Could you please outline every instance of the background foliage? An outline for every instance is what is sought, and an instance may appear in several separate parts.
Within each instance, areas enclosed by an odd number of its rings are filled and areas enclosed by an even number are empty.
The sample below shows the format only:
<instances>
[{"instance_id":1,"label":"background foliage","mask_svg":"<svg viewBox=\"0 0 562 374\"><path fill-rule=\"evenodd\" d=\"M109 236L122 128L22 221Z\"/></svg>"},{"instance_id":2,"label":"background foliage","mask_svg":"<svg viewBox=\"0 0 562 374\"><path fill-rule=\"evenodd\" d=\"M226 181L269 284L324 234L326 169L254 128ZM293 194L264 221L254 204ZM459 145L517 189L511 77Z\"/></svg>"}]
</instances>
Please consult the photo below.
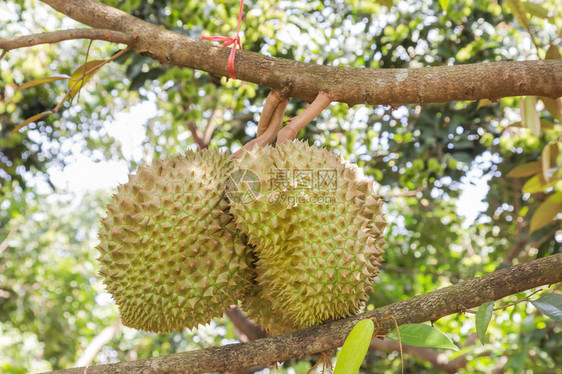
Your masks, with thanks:
<instances>
[{"instance_id":1,"label":"background foliage","mask_svg":"<svg viewBox=\"0 0 562 374\"><path fill-rule=\"evenodd\" d=\"M73 104L11 136L11 129L28 117L53 108L66 92L64 80L19 91L16 86L39 77L71 73L84 62L88 41L68 41L62 43L10 51L0 63L0 372L15 373L71 367L91 340L119 317L97 274L96 225L114 188L76 187L62 177L85 160L100 169L118 166L133 173L139 164L195 147L189 124L204 133L209 126L214 129L209 146L235 150L254 137L267 88L214 76L202 72L166 66L130 52L99 71ZM560 100L506 98L494 103L484 101L402 106L398 108L357 106L336 103L298 136L330 148L363 167L367 175L374 178L385 198L389 221L384 268L368 308L391 303L515 263L560 252L562 235L556 213L538 213L545 225L531 232L531 218L543 201L562 194ZM372 1L354 0L296 1L246 0L242 39L245 50L312 63L375 68L400 68L560 57L562 11L555 0L539 2L477 0L461 1ZM449 359L467 353L469 360L462 372L491 372L504 368L506 372L561 373L562 327L539 315L531 304L525 303L494 313L486 346L475 341L474 315L454 315L435 324L463 348L457 353L443 351ZM141 18L194 38L204 35L231 35L235 30L239 0L215 1L105 0L109 4ZM196 331L158 336L124 328L96 356L97 363L145 358L232 342L238 339L229 320L218 320ZM35 0L8 0L0 3L0 38L80 26ZM371 351L363 369L367 372L399 372L397 352ZM116 45L94 41L88 59L106 59L120 50ZM429 363L406 355L408 372L437 372ZM280 371L304 373L315 359L287 361ZM534 172L511 178L505 176L516 166L536 161ZM476 219L459 214L460 200L479 207ZM470 195L471 183L489 187L480 204L478 195ZM292 98L287 115L296 115L306 103ZM143 112L134 123L120 120L122 112ZM538 180L533 189L525 182L534 177ZM544 163L544 149L549 147L548 164Z\"/></svg>"}]
</instances>

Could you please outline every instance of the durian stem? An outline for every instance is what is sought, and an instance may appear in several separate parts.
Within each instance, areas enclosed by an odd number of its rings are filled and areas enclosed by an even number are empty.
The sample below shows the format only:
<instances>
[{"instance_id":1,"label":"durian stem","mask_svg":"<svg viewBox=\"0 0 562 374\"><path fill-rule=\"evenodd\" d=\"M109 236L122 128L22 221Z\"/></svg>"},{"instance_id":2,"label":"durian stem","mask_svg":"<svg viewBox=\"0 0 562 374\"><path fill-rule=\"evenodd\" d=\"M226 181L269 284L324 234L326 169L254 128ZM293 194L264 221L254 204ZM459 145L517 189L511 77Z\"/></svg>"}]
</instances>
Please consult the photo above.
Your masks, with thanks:
<instances>
[{"instance_id":1,"label":"durian stem","mask_svg":"<svg viewBox=\"0 0 562 374\"><path fill-rule=\"evenodd\" d=\"M277 144L282 144L288 141L293 141L296 137L297 133L321 113L332 101L328 93L326 92L320 92L315 99L305 110L295 117L290 120L288 125L280 131L277 140Z\"/></svg>"},{"instance_id":2,"label":"durian stem","mask_svg":"<svg viewBox=\"0 0 562 374\"><path fill-rule=\"evenodd\" d=\"M245 343L232 344L181 353L144 360L92 366L88 368L88 374L105 374L119 372L140 372L148 374L177 374L225 371L234 371L249 367L283 361L340 347L355 324L363 319L374 318L381 321L385 314L393 315L399 325L407 323L421 323L427 321L435 321L447 315L456 314L468 309L476 307L487 301L498 300L504 297L541 286L562 282L562 253L506 268L408 299L361 314L300 331ZM65 374L84 374L84 367L56 371L52 373ZM379 332L382 336L394 328L394 322L384 322Z\"/></svg>"},{"instance_id":3,"label":"durian stem","mask_svg":"<svg viewBox=\"0 0 562 374\"><path fill-rule=\"evenodd\" d=\"M258 125L257 137L262 136L269 127L270 122L273 115L278 105L282 100L278 90L271 90L267 97L265 102L263 111L262 111Z\"/></svg>"},{"instance_id":4,"label":"durian stem","mask_svg":"<svg viewBox=\"0 0 562 374\"><path fill-rule=\"evenodd\" d=\"M288 102L288 99L285 99L278 102L276 107L270 118L270 121L264 133L251 141L244 145L243 149L250 150L256 145L260 146L264 146L273 142L278 135L279 131L282 127L283 119ZM242 148L233 154L234 159L240 157L242 152Z\"/></svg>"}]
</instances>

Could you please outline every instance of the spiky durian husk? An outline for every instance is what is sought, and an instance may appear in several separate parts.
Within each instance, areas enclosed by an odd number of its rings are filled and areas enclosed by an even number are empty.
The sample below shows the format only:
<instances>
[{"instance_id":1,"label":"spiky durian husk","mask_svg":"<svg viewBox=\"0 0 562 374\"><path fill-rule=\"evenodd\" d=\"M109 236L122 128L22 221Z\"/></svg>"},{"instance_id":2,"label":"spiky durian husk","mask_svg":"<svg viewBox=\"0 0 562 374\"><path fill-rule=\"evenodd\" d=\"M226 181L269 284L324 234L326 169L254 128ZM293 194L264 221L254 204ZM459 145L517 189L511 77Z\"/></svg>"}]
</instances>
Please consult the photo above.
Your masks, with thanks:
<instances>
[{"instance_id":1,"label":"spiky durian husk","mask_svg":"<svg viewBox=\"0 0 562 374\"><path fill-rule=\"evenodd\" d=\"M253 292L246 295L242 302L242 310L245 311L249 319L253 321L257 324L270 335L278 335L287 333L298 330L300 327L287 317L285 315L283 310L273 306L273 299L266 294L262 294L262 287L257 287Z\"/></svg>"},{"instance_id":2,"label":"spiky durian husk","mask_svg":"<svg viewBox=\"0 0 562 374\"><path fill-rule=\"evenodd\" d=\"M258 266L258 258L253 251L252 271L253 275L251 285L246 291L241 301L241 306L249 318L262 327L265 331L271 335L275 335L287 333L298 329L294 322L285 315L284 310L274 305L272 297L268 289L259 285L258 280L258 271L263 268Z\"/></svg>"},{"instance_id":3,"label":"spiky durian husk","mask_svg":"<svg viewBox=\"0 0 562 374\"><path fill-rule=\"evenodd\" d=\"M361 175L359 169L346 163L339 157L323 149L297 141L276 147L258 148L243 154L239 161L239 168L247 168L258 176L261 186L261 192L255 200L243 203L232 198L231 209L239 229L248 236L249 243L253 244L259 257L257 281L261 288L267 290L265 314L270 310L283 311L283 316L293 322L294 328L301 328L354 314L364 305L381 261L383 239L380 234L386 225L381 212L382 202L373 191L372 182ZM252 188L241 184L238 188Z\"/></svg>"},{"instance_id":4,"label":"spiky durian husk","mask_svg":"<svg viewBox=\"0 0 562 374\"><path fill-rule=\"evenodd\" d=\"M250 280L246 247L238 236L232 216L228 214L228 203L225 196L225 183L233 165L230 157L219 152L204 150L159 161L155 160L150 167L140 167L136 175L129 175L129 182L119 187L111 202L107 206L108 215L102 222L99 246L101 267L100 272L108 289L119 307L123 325L154 332L178 331L208 323L214 317L221 317L225 309L231 304L236 304Z\"/></svg>"}]
</instances>

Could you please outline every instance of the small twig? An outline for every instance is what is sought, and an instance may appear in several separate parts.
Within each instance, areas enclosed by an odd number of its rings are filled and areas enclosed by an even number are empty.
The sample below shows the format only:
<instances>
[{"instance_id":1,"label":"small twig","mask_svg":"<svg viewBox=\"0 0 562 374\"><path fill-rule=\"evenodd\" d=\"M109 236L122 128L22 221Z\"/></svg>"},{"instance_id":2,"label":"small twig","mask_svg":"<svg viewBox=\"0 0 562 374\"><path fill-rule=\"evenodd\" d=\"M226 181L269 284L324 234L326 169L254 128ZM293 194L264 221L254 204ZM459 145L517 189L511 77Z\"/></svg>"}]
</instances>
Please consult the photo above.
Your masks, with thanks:
<instances>
[{"instance_id":1,"label":"small twig","mask_svg":"<svg viewBox=\"0 0 562 374\"><path fill-rule=\"evenodd\" d=\"M520 303L526 301L530 301L530 297L541 291L544 291L541 289L537 289L539 290L536 290L527 296L515 302L513 302L504 306L495 308L492 310L495 311L502 310Z\"/></svg>"},{"instance_id":2,"label":"small twig","mask_svg":"<svg viewBox=\"0 0 562 374\"><path fill-rule=\"evenodd\" d=\"M86 347L79 358L74 362L73 366L83 366L91 364L91 363L99 352L107 343L111 341L119 330L121 325L120 321L118 318L113 324L104 328L99 334L94 337Z\"/></svg>"},{"instance_id":3,"label":"small twig","mask_svg":"<svg viewBox=\"0 0 562 374\"><path fill-rule=\"evenodd\" d=\"M191 133L192 137L195 142L200 148L201 149L206 149L208 145L203 138L203 135L194 122L188 122L187 126L189 130Z\"/></svg>"},{"instance_id":4,"label":"small twig","mask_svg":"<svg viewBox=\"0 0 562 374\"><path fill-rule=\"evenodd\" d=\"M12 135L17 132L33 120L38 120L36 119L42 118L46 115L52 114L56 114L66 100L71 94L76 86L83 81L84 77L89 74L94 72L99 69L106 64L114 60L131 49L131 47L127 47L116 54L110 58L95 66L90 69L81 76L81 77L74 79L71 76L70 81L74 81L74 84L69 88L64 96L54 109L49 112L45 112L31 117L26 120L15 127L11 132Z\"/></svg>"},{"instance_id":5,"label":"small twig","mask_svg":"<svg viewBox=\"0 0 562 374\"><path fill-rule=\"evenodd\" d=\"M539 292L544 291L541 289L539 289L532 292L532 293L525 297L521 299L503 306L498 307L493 309L493 311L495 311L502 310L526 301L530 301L530 297L534 295ZM465 310L464 313L474 314L478 313L477 312L470 310Z\"/></svg>"},{"instance_id":6,"label":"small twig","mask_svg":"<svg viewBox=\"0 0 562 374\"><path fill-rule=\"evenodd\" d=\"M7 54L8 50L3 50L2 54L0 55L0 59L1 61L6 54Z\"/></svg>"},{"instance_id":7,"label":"small twig","mask_svg":"<svg viewBox=\"0 0 562 374\"><path fill-rule=\"evenodd\" d=\"M4 38L0 38L0 49L4 50L3 56L7 51L19 48L35 46L35 45L56 43L67 40L83 39L100 40L117 43L121 43L130 46L134 45L138 39L138 35L111 30L101 29L71 29L52 32L22 36Z\"/></svg>"},{"instance_id":8,"label":"small twig","mask_svg":"<svg viewBox=\"0 0 562 374\"><path fill-rule=\"evenodd\" d=\"M404 373L404 365L403 350L400 333L399 330L398 323L393 315L390 315L390 317L394 322L397 331L397 335L399 340L399 345L401 360L401 370L402 374Z\"/></svg>"},{"instance_id":9,"label":"small twig","mask_svg":"<svg viewBox=\"0 0 562 374\"><path fill-rule=\"evenodd\" d=\"M333 366L330 359L328 354L325 352L321 352L321 356L319 360L308 370L306 374L310 373L319 366L320 363L322 363L322 373L324 373L326 368L328 367L330 371L333 371Z\"/></svg>"},{"instance_id":10,"label":"small twig","mask_svg":"<svg viewBox=\"0 0 562 374\"><path fill-rule=\"evenodd\" d=\"M73 90L82 80L84 76L89 74L99 69L106 64L116 59L131 49L131 47L127 47L116 54L102 63L88 70L83 76L76 80L76 81L69 90L68 90L63 98L55 108L50 112L53 114L57 113L62 105L66 100Z\"/></svg>"},{"instance_id":11,"label":"small twig","mask_svg":"<svg viewBox=\"0 0 562 374\"><path fill-rule=\"evenodd\" d=\"M218 107L218 103L216 103L208 120L207 123L203 137L203 140L207 146L208 146L211 140L216 126L215 124L216 122L217 112L221 113L220 112L217 108Z\"/></svg>"},{"instance_id":12,"label":"small twig","mask_svg":"<svg viewBox=\"0 0 562 374\"><path fill-rule=\"evenodd\" d=\"M9 241L15 232L13 229L9 231L6 237L0 244L0 254L5 250L8 248L9 242Z\"/></svg>"},{"instance_id":13,"label":"small twig","mask_svg":"<svg viewBox=\"0 0 562 374\"><path fill-rule=\"evenodd\" d=\"M383 339L386 337L386 334L380 334L380 331L383 325L388 319L393 319L394 323L397 333L399 341L399 347L401 359L402 374L404 373L404 367L403 352L401 338L398 326L398 323L396 319L393 315L388 313L388 309L383 315L380 324L376 318L370 318L374 323L376 325L376 329L373 335L374 338L378 338Z\"/></svg>"},{"instance_id":14,"label":"small twig","mask_svg":"<svg viewBox=\"0 0 562 374\"><path fill-rule=\"evenodd\" d=\"M320 92L311 104L300 114L290 120L288 125L280 131L277 140L277 144L282 144L288 141L293 141L296 137L297 133L315 118L330 104L332 100L327 92Z\"/></svg>"},{"instance_id":15,"label":"small twig","mask_svg":"<svg viewBox=\"0 0 562 374\"><path fill-rule=\"evenodd\" d=\"M84 69L81 81L82 81L81 84L80 88L82 88L83 88L86 75L87 64L90 51L93 41L91 40L90 40L88 45L85 57L84 64ZM78 91L77 100L79 100L81 91L81 89Z\"/></svg>"},{"instance_id":16,"label":"small twig","mask_svg":"<svg viewBox=\"0 0 562 374\"><path fill-rule=\"evenodd\" d=\"M388 198L399 197L403 197L416 196L422 190L414 190L412 191L407 191L396 193L382 194L381 196L383 199Z\"/></svg>"}]
</instances>

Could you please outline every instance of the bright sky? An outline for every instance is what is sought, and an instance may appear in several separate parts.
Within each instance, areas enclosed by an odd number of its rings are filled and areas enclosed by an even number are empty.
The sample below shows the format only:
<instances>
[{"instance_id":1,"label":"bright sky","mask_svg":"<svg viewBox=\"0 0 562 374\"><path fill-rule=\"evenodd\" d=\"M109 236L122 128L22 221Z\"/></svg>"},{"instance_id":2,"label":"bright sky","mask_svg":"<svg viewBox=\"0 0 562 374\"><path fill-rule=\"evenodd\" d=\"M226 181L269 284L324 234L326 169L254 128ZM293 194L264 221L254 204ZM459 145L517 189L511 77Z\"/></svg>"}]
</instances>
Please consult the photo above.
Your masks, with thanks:
<instances>
[{"instance_id":1,"label":"bright sky","mask_svg":"<svg viewBox=\"0 0 562 374\"><path fill-rule=\"evenodd\" d=\"M109 135L113 137L121 146L122 154L126 159L118 161L108 161L96 162L83 155L76 155L77 161L66 166L62 171L54 168L49 170L50 179L56 187L73 191L92 191L100 189L109 189L114 188L119 184L127 182L128 168L128 161L142 159L143 154L142 143L146 135L146 121L156 115L156 105L152 102L146 101L132 107L130 112L122 112L116 115L115 121L105 123L104 125Z\"/></svg>"}]
</instances>

